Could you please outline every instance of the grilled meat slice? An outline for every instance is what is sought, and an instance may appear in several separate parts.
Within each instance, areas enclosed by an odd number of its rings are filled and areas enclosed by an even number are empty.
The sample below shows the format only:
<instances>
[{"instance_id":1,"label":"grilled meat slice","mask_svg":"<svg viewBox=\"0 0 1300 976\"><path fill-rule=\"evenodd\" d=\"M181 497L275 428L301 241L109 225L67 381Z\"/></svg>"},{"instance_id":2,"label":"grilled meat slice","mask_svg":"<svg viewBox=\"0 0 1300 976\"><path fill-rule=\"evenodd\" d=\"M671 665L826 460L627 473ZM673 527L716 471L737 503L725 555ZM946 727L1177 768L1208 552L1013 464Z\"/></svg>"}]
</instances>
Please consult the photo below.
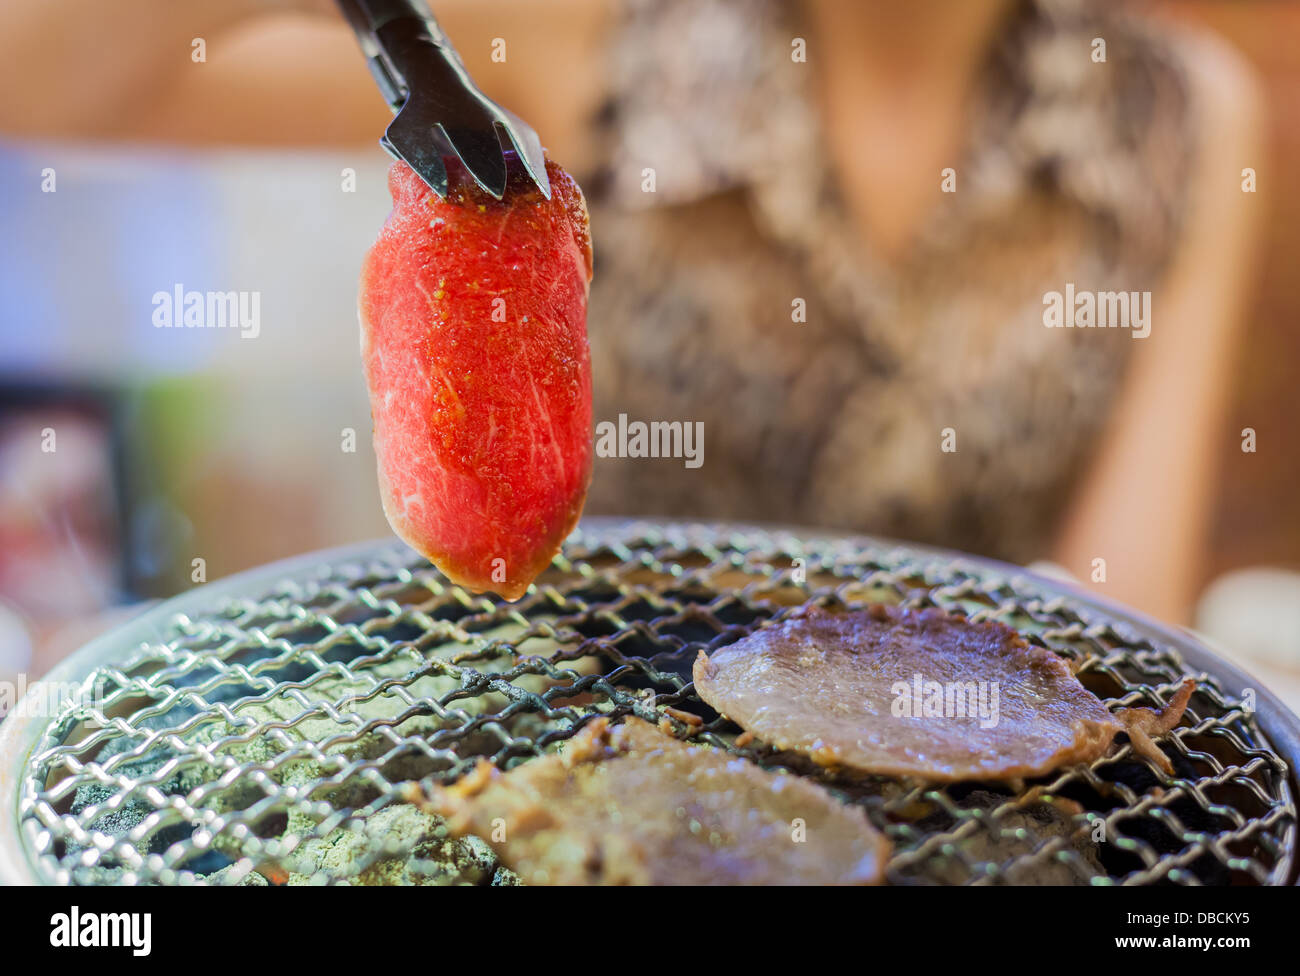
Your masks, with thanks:
<instances>
[{"instance_id":1,"label":"grilled meat slice","mask_svg":"<svg viewBox=\"0 0 1300 976\"><path fill-rule=\"evenodd\" d=\"M503 774L486 762L456 784L415 799L426 808L446 817L453 834L473 833L487 840L504 862L531 884L597 885L610 884L666 885L874 883L880 879L890 845L857 807L843 804L817 783L791 775L775 773L711 747L683 742L634 717L613 729L599 718L568 742L562 754L530 760Z\"/></svg>"},{"instance_id":2,"label":"grilled meat slice","mask_svg":"<svg viewBox=\"0 0 1300 976\"><path fill-rule=\"evenodd\" d=\"M1162 713L1139 707L1114 714L1076 679L1065 661L997 622L974 623L938 610L875 606L863 611L835 613L818 610L763 629L708 656L702 651L692 669L697 695L756 737L778 748L803 752L822 765L928 781L1009 780L1035 776L1105 755L1119 731L1130 732L1135 748L1170 772L1169 760L1149 740L1177 724L1195 685L1186 682Z\"/></svg>"}]
</instances>

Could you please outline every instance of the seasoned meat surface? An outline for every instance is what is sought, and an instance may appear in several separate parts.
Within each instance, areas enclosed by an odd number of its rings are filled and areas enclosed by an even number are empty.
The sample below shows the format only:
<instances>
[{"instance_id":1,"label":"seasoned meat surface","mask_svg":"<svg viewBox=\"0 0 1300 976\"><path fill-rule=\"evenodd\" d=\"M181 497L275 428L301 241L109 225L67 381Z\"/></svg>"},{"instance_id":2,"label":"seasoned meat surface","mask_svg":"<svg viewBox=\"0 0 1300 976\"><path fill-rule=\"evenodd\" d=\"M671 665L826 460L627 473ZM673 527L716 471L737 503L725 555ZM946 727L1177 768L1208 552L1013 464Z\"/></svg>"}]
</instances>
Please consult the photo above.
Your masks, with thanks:
<instances>
[{"instance_id":1,"label":"seasoned meat surface","mask_svg":"<svg viewBox=\"0 0 1300 976\"><path fill-rule=\"evenodd\" d=\"M795 776L766 771L751 762L708 746L683 742L638 719L630 718L612 730L604 718L592 723L565 745L564 753L530 760L503 774L485 762L458 783L415 799L424 807L447 818L452 833L480 835L526 883L578 885L628 884L661 885L875 883L881 876L890 845L859 808L841 803L819 784Z\"/></svg>"},{"instance_id":2,"label":"seasoned meat surface","mask_svg":"<svg viewBox=\"0 0 1300 976\"><path fill-rule=\"evenodd\" d=\"M803 752L822 765L936 782L1021 779L1103 756L1119 732L1132 730L1133 747L1168 771L1169 761L1149 739L1177 725L1194 685L1187 681L1162 712L1128 708L1114 715L1075 678L1066 662L1046 649L1033 646L1011 628L996 622L975 623L939 610L875 606L862 611L833 613L819 609L766 628L709 655L701 651L693 669L695 688L700 697L754 736L778 748Z\"/></svg>"}]
</instances>

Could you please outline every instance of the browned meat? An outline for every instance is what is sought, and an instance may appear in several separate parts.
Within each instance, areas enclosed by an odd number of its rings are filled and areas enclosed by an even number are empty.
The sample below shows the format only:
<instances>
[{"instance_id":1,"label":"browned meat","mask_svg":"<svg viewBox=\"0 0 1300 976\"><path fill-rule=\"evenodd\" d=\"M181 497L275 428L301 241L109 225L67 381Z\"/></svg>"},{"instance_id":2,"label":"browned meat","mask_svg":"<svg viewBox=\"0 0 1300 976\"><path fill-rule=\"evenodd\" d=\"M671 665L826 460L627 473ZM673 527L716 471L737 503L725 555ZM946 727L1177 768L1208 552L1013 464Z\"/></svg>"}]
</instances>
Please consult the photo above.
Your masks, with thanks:
<instances>
[{"instance_id":1,"label":"browned meat","mask_svg":"<svg viewBox=\"0 0 1300 976\"><path fill-rule=\"evenodd\" d=\"M1154 737L1165 734L1178 724L1195 688L1195 682L1190 679L1185 679L1167 705L1160 712L1144 707L1121 709L1114 715L1130 738L1134 751L1153 761L1167 773L1172 773L1172 765L1167 757L1154 742Z\"/></svg>"},{"instance_id":2,"label":"browned meat","mask_svg":"<svg viewBox=\"0 0 1300 976\"><path fill-rule=\"evenodd\" d=\"M779 748L804 752L818 763L882 775L913 777L929 781L1006 780L1041 775L1059 767L1095 759L1106 753L1118 732L1129 731L1136 749L1170 771L1169 761L1148 738L1176 726L1194 686L1188 681L1164 710L1126 709L1115 716L1074 677L1064 660L1044 649L1030 645L1011 628L992 622L975 624L939 611L877 606L859 612L833 613L817 610L758 632L709 656L701 652L694 666L695 688L700 697L747 731Z\"/></svg>"},{"instance_id":3,"label":"browned meat","mask_svg":"<svg viewBox=\"0 0 1300 976\"><path fill-rule=\"evenodd\" d=\"M425 808L446 817L453 834L477 833L526 883L577 885L618 884L864 884L879 881L890 845L857 807L842 804L815 782L763 770L750 762L706 746L682 742L637 719L631 718L611 731L605 719L595 721L567 743L563 753L528 761L504 774L485 763L453 786L413 798Z\"/></svg>"}]
</instances>

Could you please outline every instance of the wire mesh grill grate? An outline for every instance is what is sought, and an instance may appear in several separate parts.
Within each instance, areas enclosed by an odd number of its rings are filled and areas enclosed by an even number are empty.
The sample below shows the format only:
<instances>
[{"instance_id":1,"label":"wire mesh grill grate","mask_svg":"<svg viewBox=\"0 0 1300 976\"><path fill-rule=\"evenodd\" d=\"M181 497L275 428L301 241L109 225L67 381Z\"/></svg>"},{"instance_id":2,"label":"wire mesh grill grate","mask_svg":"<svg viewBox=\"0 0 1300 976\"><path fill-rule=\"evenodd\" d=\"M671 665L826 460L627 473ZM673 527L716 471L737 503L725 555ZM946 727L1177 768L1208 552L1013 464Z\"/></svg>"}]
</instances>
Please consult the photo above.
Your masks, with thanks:
<instances>
[{"instance_id":1,"label":"wire mesh grill grate","mask_svg":"<svg viewBox=\"0 0 1300 976\"><path fill-rule=\"evenodd\" d=\"M1176 767L1171 779L1125 746L1109 757L1022 785L961 784L930 788L876 778L850 782L760 745L736 746L737 728L701 703L689 686L696 651L720 647L809 602L833 608L894 601L1001 620L1074 662L1081 681L1112 707L1161 704L1189 670L1177 652L1078 608L1068 599L973 561L844 539L810 539L760 530L634 524L577 532L532 592L515 605L465 593L403 546L377 546L362 558L297 574L265 592L227 598L209 612L176 615L165 639L130 647L86 678L98 694L49 721L19 787L20 833L42 880L63 883L516 883L482 841L450 839L439 821L401 800L404 783L453 780L485 756L503 769L545 752L596 715L635 713L756 761L819 779L846 802L859 803L895 845L887 876L892 883L1280 883L1292 872L1296 813L1284 761L1268 746L1253 715L1204 674L1181 726L1161 742ZM685 712L704 720L697 730L680 720Z\"/></svg>"}]
</instances>

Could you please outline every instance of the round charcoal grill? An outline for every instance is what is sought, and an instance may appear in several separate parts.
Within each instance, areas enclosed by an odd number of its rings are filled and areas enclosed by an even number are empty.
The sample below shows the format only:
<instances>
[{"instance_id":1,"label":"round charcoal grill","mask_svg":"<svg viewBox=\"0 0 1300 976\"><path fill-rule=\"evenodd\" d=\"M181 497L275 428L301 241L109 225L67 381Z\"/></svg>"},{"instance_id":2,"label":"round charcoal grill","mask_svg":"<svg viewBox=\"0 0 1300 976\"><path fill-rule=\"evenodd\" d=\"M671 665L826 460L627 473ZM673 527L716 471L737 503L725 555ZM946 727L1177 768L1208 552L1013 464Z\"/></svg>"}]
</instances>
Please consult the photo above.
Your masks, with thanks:
<instances>
[{"instance_id":1,"label":"round charcoal grill","mask_svg":"<svg viewBox=\"0 0 1300 976\"><path fill-rule=\"evenodd\" d=\"M1296 811L1290 763L1300 751L1300 720L1239 672L1187 638L1024 570L956 554L863 538L737 526L668 525L588 519L527 597L514 604L465 592L399 543L386 542L304 557L194 590L89 645L48 677L82 689L52 715L13 715L0 728L0 881L68 883L513 883L517 880L478 839L451 840L440 822L403 800L409 783L455 780L483 756L504 769L549 751L596 715L636 713L759 763L817 778L846 802L859 804L894 843L887 876L891 883L1279 884L1296 881ZM1083 683L1114 708L1162 704L1185 674L1200 682L1179 728L1159 741L1176 769L1169 778L1125 744L1106 758L1023 784L926 786L885 779L845 780L757 742L737 748L738 728L701 703L690 687L690 667L699 649L713 650L809 603L840 609L875 602L930 606L1003 622L1073 662Z\"/></svg>"}]
</instances>

